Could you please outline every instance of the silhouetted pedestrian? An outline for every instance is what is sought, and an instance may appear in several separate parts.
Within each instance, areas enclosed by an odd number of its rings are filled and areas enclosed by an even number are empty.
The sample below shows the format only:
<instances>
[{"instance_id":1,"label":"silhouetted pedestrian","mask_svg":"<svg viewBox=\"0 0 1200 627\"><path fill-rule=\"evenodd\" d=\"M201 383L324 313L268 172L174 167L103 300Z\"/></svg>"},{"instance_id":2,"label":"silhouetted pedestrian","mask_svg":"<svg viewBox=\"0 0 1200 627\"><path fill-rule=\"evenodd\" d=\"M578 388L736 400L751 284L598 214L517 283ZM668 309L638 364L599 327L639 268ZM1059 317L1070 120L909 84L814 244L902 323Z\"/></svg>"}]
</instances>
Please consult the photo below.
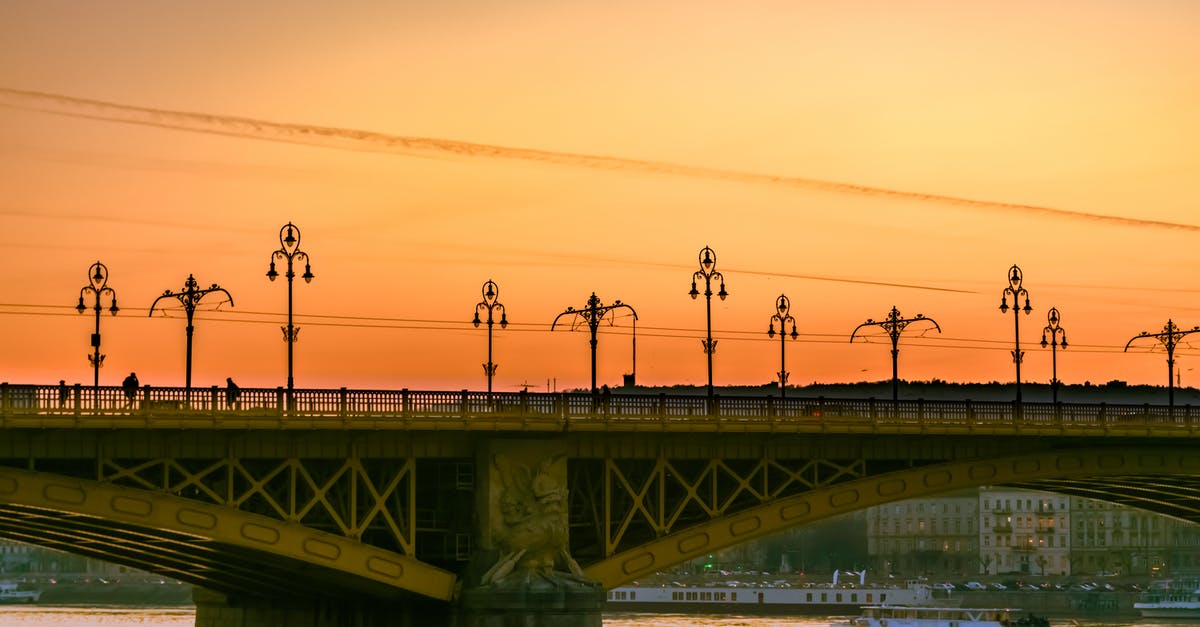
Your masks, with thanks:
<instances>
[{"instance_id":1,"label":"silhouetted pedestrian","mask_svg":"<svg viewBox=\"0 0 1200 627\"><path fill-rule=\"evenodd\" d=\"M59 399L60 407L65 407L69 398L69 389L65 383L65 380L60 380L58 387Z\"/></svg>"},{"instance_id":2,"label":"silhouetted pedestrian","mask_svg":"<svg viewBox=\"0 0 1200 627\"><path fill-rule=\"evenodd\" d=\"M227 408L234 409L239 409L240 407L239 401L240 393L240 389L234 381L228 376L226 380L227 384L226 396L227 404Z\"/></svg>"},{"instance_id":3,"label":"silhouetted pedestrian","mask_svg":"<svg viewBox=\"0 0 1200 627\"><path fill-rule=\"evenodd\" d=\"M122 387L127 400L127 407L134 407L135 401L140 384L136 375L136 373L132 372L122 381Z\"/></svg>"}]
</instances>

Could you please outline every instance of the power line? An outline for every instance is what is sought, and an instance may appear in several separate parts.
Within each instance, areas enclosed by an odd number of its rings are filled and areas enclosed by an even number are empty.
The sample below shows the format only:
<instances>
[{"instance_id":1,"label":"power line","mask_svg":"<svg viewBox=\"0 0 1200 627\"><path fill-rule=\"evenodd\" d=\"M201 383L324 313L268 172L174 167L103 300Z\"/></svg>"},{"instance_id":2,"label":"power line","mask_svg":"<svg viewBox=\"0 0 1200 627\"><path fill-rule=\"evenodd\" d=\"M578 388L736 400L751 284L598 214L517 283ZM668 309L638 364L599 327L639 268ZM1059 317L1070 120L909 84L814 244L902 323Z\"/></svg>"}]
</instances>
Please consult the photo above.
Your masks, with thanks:
<instances>
[{"instance_id":1,"label":"power line","mask_svg":"<svg viewBox=\"0 0 1200 627\"><path fill-rule=\"evenodd\" d=\"M361 323L308 321L305 325L331 328L408 330L419 331L446 331L466 334L475 332L469 321L310 314L298 317L331 320L363 321ZM1008 351L1007 341L982 338L939 337L914 336L908 343L912 347L958 350ZM246 315L283 316L279 313L220 310L208 310L203 315L197 314L196 319L222 323L276 325L278 320L227 317L234 314ZM637 334L642 337L693 341L703 330L675 327L639 327ZM60 309L73 310L69 313L28 311L0 311L0 315L77 318L74 307L54 305L0 304L0 308L6 307ZM762 332L729 330L716 332L716 338L734 342L772 342L769 338L761 338ZM802 333L796 340L803 344L844 345L844 334L818 333ZM1072 344L1072 353L1113 354L1122 353L1121 346L1099 344ZM508 333L549 333L549 325L536 323L509 323ZM883 334L863 336L864 344L884 344L887 340ZM625 336L633 335L632 331L614 326L606 327L605 334ZM184 317L169 313L151 319L180 320ZM1200 356L1200 348L1180 351L1179 355ZM148 308L123 308L123 311L148 311ZM1145 352L1158 352L1152 349Z\"/></svg>"}]
</instances>

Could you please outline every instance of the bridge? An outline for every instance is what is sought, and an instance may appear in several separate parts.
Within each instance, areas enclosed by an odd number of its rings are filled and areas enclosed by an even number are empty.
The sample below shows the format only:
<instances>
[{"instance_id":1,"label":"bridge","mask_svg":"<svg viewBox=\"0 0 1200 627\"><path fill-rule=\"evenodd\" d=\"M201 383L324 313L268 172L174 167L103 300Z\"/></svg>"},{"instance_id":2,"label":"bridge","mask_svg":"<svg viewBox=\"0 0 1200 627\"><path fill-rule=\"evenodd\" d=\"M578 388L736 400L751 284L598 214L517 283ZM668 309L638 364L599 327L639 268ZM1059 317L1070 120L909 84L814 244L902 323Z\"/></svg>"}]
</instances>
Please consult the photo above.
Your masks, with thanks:
<instances>
[{"instance_id":1,"label":"bridge","mask_svg":"<svg viewBox=\"0 0 1200 627\"><path fill-rule=\"evenodd\" d=\"M0 384L0 535L174 577L215 594L213 602L198 599L198 625L218 624L232 607L270 601L245 624L286 624L272 603L309 603L323 616L349 606L462 605L484 581L500 582L506 568L520 569L519 538L562 513L569 556L551 556L537 568L579 566L579 577L610 588L711 552L794 526L874 505L981 485L1017 486L1103 499L1200 522L1200 408L1147 405L698 396L677 395L318 389L295 390L245 388L233 399L223 389L141 388L129 399L120 388Z\"/></svg>"}]
</instances>

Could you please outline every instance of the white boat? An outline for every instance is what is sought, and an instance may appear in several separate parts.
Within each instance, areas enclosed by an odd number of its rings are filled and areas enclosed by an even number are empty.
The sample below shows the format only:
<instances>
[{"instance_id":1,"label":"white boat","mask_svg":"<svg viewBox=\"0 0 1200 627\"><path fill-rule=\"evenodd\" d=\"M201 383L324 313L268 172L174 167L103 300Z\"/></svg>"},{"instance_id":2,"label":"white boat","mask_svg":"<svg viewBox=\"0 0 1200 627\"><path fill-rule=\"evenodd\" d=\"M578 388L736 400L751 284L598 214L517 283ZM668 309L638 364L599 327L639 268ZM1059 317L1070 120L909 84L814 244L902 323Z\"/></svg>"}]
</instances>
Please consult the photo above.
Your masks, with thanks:
<instances>
[{"instance_id":1,"label":"white boat","mask_svg":"<svg viewBox=\"0 0 1200 627\"><path fill-rule=\"evenodd\" d=\"M18 584L10 582L0 582L0 604L24 604L35 603L40 599L41 592L37 590L20 590Z\"/></svg>"},{"instance_id":2,"label":"white boat","mask_svg":"<svg viewBox=\"0 0 1200 627\"><path fill-rule=\"evenodd\" d=\"M948 605L959 600L936 595L927 583L912 581L903 586L874 586L863 584L820 584L810 587L792 587L782 583L753 585L730 582L724 585L719 584L640 586L625 586L612 589L608 594L604 610L611 612L709 613L746 614L841 614L857 612L863 606L889 604L916 606Z\"/></svg>"},{"instance_id":3,"label":"white boat","mask_svg":"<svg viewBox=\"0 0 1200 627\"><path fill-rule=\"evenodd\" d=\"M1168 580L1159 583L1142 593L1138 601L1133 604L1134 608L1140 611L1142 616L1148 618L1200 618L1200 584L1194 580L1180 581Z\"/></svg>"},{"instance_id":4,"label":"white boat","mask_svg":"<svg viewBox=\"0 0 1200 627\"><path fill-rule=\"evenodd\" d=\"M968 608L893 606L872 606L862 608L862 615L847 622L833 623L831 627L1049 627L1048 621L1044 618L1028 615L1017 618L1013 616L1021 611L1004 608Z\"/></svg>"}]
</instances>

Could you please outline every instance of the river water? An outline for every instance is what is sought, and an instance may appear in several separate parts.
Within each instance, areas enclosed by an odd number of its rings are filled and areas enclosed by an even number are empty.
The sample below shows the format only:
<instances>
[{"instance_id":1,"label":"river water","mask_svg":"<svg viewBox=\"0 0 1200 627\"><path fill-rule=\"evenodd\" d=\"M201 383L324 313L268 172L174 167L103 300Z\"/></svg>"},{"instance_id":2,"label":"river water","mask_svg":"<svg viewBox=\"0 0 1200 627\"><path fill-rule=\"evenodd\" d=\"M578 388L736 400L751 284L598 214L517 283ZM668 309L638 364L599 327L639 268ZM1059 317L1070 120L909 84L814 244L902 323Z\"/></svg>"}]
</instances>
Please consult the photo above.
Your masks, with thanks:
<instances>
[{"instance_id":1,"label":"river water","mask_svg":"<svg viewBox=\"0 0 1200 627\"><path fill-rule=\"evenodd\" d=\"M194 610L190 608L92 608L57 606L0 606L0 627L191 627L194 623ZM667 614L610 614L605 616L604 627L828 627L831 621L829 617L767 617L711 616ZM1181 627L1195 622L1165 622L1109 621L1056 619L1051 621L1053 627Z\"/></svg>"}]
</instances>

